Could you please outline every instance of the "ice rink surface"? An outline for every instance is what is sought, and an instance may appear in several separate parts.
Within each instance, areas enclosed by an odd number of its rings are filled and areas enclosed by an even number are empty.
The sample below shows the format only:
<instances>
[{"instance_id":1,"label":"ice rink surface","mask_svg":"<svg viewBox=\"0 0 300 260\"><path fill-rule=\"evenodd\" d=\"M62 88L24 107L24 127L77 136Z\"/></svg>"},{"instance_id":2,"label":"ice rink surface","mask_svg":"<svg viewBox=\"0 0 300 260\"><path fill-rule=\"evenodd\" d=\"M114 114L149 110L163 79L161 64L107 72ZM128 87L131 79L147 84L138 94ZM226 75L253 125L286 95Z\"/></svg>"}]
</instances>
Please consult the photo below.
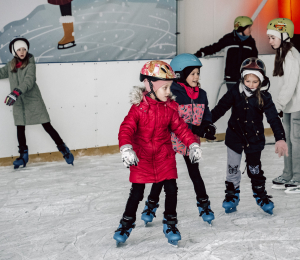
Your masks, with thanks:
<instances>
[{"instance_id":1,"label":"ice rink surface","mask_svg":"<svg viewBox=\"0 0 300 260\"><path fill-rule=\"evenodd\" d=\"M179 177L178 182L178 225L182 238L177 249L169 245L162 231L162 215L164 207L164 194L162 193L157 215L153 223L145 228L140 218L145 199L140 204L137 214L136 226L126 243L116 248L113 236L125 207L131 185L128 180L129 172L121 163L120 154L109 155L101 157L83 157L75 160L75 167L70 166L63 162L28 164L26 168L16 171L11 167L0 167L0 260L50 260L59 259L63 260L100 259L162 259L245 260L251 259L260 260L292 260L300 259L300 194L288 195L281 190L271 190L271 179L281 174L283 167L283 159L274 154L274 145L267 145L262 155L262 167L267 178L266 186L268 193L272 195L275 206L273 217L263 212L256 204L252 194L250 181L246 173L242 176L241 189L241 200L236 213L225 214L222 205L225 187L226 149L223 141L217 143L206 143L202 144L203 156L200 168L215 216L212 227L202 221L198 214L194 190L186 169L182 156L177 156ZM149 194L150 185L146 185L145 198ZM240 169L243 170L245 165L244 161Z\"/></svg>"}]
</instances>

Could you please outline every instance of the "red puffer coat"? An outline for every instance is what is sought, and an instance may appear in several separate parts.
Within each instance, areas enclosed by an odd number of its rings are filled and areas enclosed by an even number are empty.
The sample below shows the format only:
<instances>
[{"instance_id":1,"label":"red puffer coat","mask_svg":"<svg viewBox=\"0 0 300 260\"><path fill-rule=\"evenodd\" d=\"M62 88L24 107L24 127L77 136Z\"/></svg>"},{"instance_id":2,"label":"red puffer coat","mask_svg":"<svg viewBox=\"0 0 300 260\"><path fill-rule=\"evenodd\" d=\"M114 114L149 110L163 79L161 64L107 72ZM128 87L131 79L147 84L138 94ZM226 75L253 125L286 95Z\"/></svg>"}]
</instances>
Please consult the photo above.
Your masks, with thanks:
<instances>
[{"instance_id":1,"label":"red puffer coat","mask_svg":"<svg viewBox=\"0 0 300 260\"><path fill-rule=\"evenodd\" d=\"M130 177L129 181L133 183L156 183L165 180L174 179L178 178L175 157L175 153L172 147L171 136L170 130L173 132L188 146L197 141L188 126L178 114L178 104L174 101L170 99L166 102L159 102L150 98L145 96L145 88L135 87L131 95L131 99L132 107L120 127L119 134L119 148L127 144L131 144L139 159L138 166L130 166Z\"/></svg>"}]
</instances>

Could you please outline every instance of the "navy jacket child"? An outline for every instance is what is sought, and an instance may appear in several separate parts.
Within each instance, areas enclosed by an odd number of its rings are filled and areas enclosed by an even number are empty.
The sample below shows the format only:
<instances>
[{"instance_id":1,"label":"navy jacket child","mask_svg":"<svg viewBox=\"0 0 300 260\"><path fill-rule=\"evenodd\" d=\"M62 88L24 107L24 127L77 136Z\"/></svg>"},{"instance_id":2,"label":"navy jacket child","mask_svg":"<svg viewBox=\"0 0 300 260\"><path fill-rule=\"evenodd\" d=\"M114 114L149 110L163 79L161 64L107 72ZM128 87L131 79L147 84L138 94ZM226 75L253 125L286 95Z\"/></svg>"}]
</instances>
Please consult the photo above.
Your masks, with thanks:
<instances>
[{"instance_id":1,"label":"navy jacket child","mask_svg":"<svg viewBox=\"0 0 300 260\"><path fill-rule=\"evenodd\" d=\"M260 158L265 145L265 141L263 121L263 114L265 113L267 120L273 131L276 142L275 150L280 156L287 152L287 146L285 142L285 135L283 127L272 99L271 95L268 91L270 84L268 79L265 74L266 73L265 64L259 59L254 57L245 60L242 64L241 69L242 81L230 89L221 99L212 111L212 121L215 122L221 117L232 107L232 113L228 123L228 127L226 132L225 143L227 147L227 172L225 184L226 185L225 198L223 204L226 214L235 211L239 201L239 187L241 178L240 165L243 149L246 156L247 172L252 184L253 193L257 203L265 212L272 214L274 205L270 198L265 190L265 182L264 171L262 170Z\"/></svg>"}]
</instances>

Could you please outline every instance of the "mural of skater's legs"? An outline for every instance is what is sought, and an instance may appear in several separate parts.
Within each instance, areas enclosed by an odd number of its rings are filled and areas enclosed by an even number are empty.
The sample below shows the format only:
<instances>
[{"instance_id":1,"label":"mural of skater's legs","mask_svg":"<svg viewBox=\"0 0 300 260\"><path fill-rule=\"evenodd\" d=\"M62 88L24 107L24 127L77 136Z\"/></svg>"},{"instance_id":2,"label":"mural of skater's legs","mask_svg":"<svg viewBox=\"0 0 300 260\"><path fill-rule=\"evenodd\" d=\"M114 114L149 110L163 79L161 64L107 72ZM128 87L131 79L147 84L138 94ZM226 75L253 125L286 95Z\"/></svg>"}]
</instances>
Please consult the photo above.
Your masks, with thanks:
<instances>
[{"instance_id":1,"label":"mural of skater's legs","mask_svg":"<svg viewBox=\"0 0 300 260\"><path fill-rule=\"evenodd\" d=\"M75 41L74 34L74 23L75 19L72 15L72 6L71 4L72 0L48 0L48 3L60 6L61 16L59 20L63 27L64 32L64 36L63 37L58 43L58 44L57 48L61 50L70 48L76 46Z\"/></svg>"}]
</instances>

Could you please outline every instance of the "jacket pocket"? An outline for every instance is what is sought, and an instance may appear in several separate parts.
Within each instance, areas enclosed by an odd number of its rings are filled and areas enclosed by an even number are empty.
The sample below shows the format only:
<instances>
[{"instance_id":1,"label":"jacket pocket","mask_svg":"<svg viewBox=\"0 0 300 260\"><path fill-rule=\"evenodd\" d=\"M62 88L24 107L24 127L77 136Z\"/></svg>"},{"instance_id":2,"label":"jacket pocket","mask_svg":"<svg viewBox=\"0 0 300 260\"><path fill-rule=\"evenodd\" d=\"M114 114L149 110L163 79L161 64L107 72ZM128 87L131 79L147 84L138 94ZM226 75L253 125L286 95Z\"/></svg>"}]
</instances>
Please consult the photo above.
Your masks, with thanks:
<instances>
[{"instance_id":1,"label":"jacket pocket","mask_svg":"<svg viewBox=\"0 0 300 260\"><path fill-rule=\"evenodd\" d=\"M293 124L292 128L293 126L293 137L297 139L300 139L300 119L293 119L292 124Z\"/></svg>"}]
</instances>

